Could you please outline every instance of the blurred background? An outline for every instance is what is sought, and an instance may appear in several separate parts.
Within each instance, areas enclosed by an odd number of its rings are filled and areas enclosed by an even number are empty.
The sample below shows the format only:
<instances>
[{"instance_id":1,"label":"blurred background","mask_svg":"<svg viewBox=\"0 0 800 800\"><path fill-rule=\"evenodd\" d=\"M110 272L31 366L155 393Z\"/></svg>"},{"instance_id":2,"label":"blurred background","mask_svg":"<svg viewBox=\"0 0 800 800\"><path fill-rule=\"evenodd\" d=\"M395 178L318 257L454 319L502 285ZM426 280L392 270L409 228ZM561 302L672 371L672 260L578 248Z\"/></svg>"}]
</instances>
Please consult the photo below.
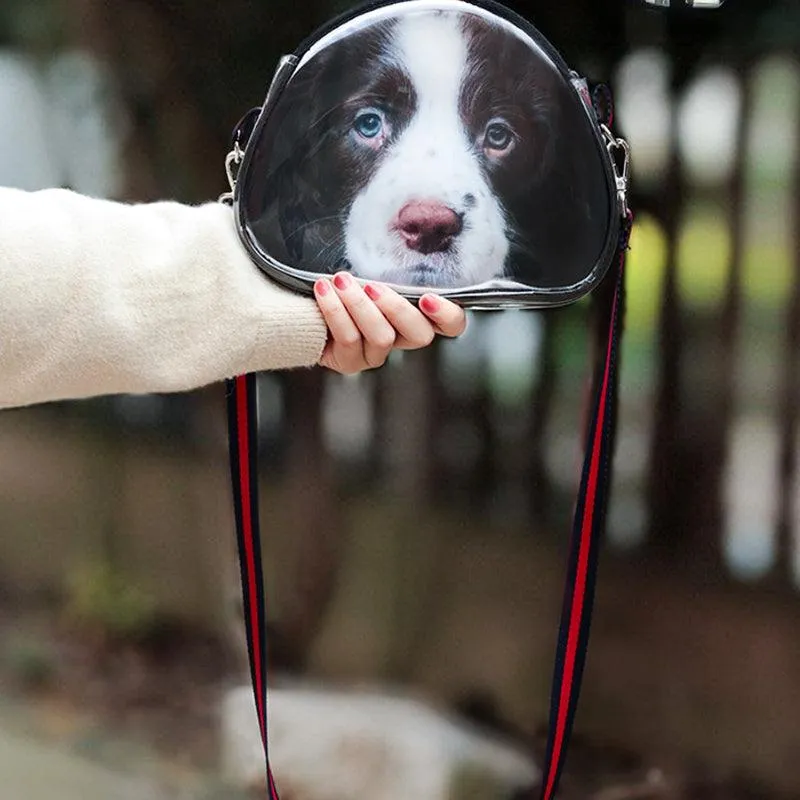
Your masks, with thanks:
<instances>
[{"instance_id":1,"label":"blurred background","mask_svg":"<svg viewBox=\"0 0 800 800\"><path fill-rule=\"evenodd\" d=\"M628 271L628 304L615 475L588 663L563 798L800 798L800 475L797 464L800 403L800 7L795 0L730 0L717 11L651 9L634 0L512 1L585 75L611 83L617 100L617 129L633 146L636 223ZM261 474L273 670L278 684L389 693L422 702L455 729L477 732L541 760L567 541L580 461L582 420L591 360L593 306L582 303L559 312L474 313L464 339L399 357L377 372L349 379L314 371L261 375ZM228 475L223 390L218 386L180 396L114 397L0 413L0 782L3 798L77 797L244 798L254 781L226 764L224 697L247 680ZM0 8L0 184L32 189L54 186L125 200L211 201L227 188L223 166L232 127L245 111L261 102L277 58L348 2L226 0L4 0ZM456 770L441 793L423 800L531 797L528 790L483 789ZM290 785L293 760L283 755L288 800L396 797ZM258 777L257 748L248 767Z\"/></svg>"}]
</instances>

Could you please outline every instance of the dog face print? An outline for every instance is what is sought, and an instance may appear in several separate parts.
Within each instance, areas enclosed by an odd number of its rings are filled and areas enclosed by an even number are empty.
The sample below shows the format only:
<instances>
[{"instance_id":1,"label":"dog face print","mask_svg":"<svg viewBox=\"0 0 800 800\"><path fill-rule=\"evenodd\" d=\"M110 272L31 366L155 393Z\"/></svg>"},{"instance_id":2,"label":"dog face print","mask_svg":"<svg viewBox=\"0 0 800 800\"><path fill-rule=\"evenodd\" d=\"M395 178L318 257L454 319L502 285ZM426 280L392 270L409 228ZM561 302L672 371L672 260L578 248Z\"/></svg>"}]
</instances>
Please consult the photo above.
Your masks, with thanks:
<instances>
[{"instance_id":1,"label":"dog face print","mask_svg":"<svg viewBox=\"0 0 800 800\"><path fill-rule=\"evenodd\" d=\"M331 273L345 268L358 277L404 287L460 288L505 278L545 286L580 280L598 245L574 236L574 219L587 219L598 202L607 204L605 184L590 178L570 148L572 116L585 125L576 95L545 56L520 35L475 13L421 10L374 23L309 52L285 88L270 122L269 146L255 161L265 173L263 194L250 198L259 234L280 261L312 272Z\"/></svg>"}]
</instances>

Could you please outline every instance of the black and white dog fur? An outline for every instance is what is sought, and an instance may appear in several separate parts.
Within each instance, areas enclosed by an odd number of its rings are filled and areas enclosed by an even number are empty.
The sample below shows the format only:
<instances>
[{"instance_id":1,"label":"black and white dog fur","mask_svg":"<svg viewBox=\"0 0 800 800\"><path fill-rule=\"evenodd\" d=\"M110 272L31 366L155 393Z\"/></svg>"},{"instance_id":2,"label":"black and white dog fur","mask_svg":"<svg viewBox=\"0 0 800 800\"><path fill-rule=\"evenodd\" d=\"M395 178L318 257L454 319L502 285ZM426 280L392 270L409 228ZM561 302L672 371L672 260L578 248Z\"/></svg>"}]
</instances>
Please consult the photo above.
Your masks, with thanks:
<instances>
[{"instance_id":1,"label":"black and white dog fur","mask_svg":"<svg viewBox=\"0 0 800 800\"><path fill-rule=\"evenodd\" d=\"M360 278L411 286L465 287L500 278L519 278L545 285L549 279L542 266L557 256L567 268L579 248L567 226L576 213L588 213L587 188L573 157L561 158L570 142L562 118L566 86L520 36L471 14L439 11L418 13L379 23L309 54L285 90L270 125L276 132L268 144L271 206L262 219L284 246L283 259L323 273L347 268Z\"/></svg>"}]
</instances>

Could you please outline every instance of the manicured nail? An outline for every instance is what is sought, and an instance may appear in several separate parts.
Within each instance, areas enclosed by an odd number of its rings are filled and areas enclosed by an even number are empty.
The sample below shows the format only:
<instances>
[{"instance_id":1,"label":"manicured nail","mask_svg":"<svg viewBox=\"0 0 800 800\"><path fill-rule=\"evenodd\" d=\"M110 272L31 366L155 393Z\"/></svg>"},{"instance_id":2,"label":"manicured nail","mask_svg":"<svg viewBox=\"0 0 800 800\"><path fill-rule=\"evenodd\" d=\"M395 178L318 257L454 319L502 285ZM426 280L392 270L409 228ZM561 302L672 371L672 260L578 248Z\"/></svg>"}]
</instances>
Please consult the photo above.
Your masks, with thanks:
<instances>
[{"instance_id":1,"label":"manicured nail","mask_svg":"<svg viewBox=\"0 0 800 800\"><path fill-rule=\"evenodd\" d=\"M351 279L349 275L345 273L338 273L334 278L334 283L337 288L341 290L347 289L351 284Z\"/></svg>"},{"instance_id":2,"label":"manicured nail","mask_svg":"<svg viewBox=\"0 0 800 800\"><path fill-rule=\"evenodd\" d=\"M328 293L330 286L328 281L324 279L320 279L315 282L314 287L315 291L320 297L324 297Z\"/></svg>"},{"instance_id":3,"label":"manicured nail","mask_svg":"<svg viewBox=\"0 0 800 800\"><path fill-rule=\"evenodd\" d=\"M380 289L371 284L367 284L364 288L365 292L370 299L374 301L377 301L381 295Z\"/></svg>"},{"instance_id":4,"label":"manicured nail","mask_svg":"<svg viewBox=\"0 0 800 800\"><path fill-rule=\"evenodd\" d=\"M434 314L438 313L441 307L441 303L437 297L429 295L424 295L420 301L420 305L423 311L429 314Z\"/></svg>"}]
</instances>

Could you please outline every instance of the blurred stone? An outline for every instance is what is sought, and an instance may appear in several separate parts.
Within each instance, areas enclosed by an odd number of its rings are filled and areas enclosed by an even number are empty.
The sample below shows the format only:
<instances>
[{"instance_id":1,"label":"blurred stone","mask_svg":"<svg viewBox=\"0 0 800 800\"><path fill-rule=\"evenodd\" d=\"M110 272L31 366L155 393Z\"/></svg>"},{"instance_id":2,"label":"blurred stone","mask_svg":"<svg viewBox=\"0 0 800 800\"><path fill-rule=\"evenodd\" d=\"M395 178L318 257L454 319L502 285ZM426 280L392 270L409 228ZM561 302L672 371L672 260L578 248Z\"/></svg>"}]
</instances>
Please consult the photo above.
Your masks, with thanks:
<instances>
[{"instance_id":1,"label":"blurred stone","mask_svg":"<svg viewBox=\"0 0 800 800\"><path fill-rule=\"evenodd\" d=\"M407 800L412 797L428 800L504 800L520 788L531 785L540 775L529 757L506 743L451 718L414 699L366 691L328 691L316 688L283 686L269 689L269 735L270 757L277 786L284 800ZM249 686L231 690L222 701L222 766L226 780L241 788L264 787L263 758L252 691Z\"/></svg>"}]
</instances>

